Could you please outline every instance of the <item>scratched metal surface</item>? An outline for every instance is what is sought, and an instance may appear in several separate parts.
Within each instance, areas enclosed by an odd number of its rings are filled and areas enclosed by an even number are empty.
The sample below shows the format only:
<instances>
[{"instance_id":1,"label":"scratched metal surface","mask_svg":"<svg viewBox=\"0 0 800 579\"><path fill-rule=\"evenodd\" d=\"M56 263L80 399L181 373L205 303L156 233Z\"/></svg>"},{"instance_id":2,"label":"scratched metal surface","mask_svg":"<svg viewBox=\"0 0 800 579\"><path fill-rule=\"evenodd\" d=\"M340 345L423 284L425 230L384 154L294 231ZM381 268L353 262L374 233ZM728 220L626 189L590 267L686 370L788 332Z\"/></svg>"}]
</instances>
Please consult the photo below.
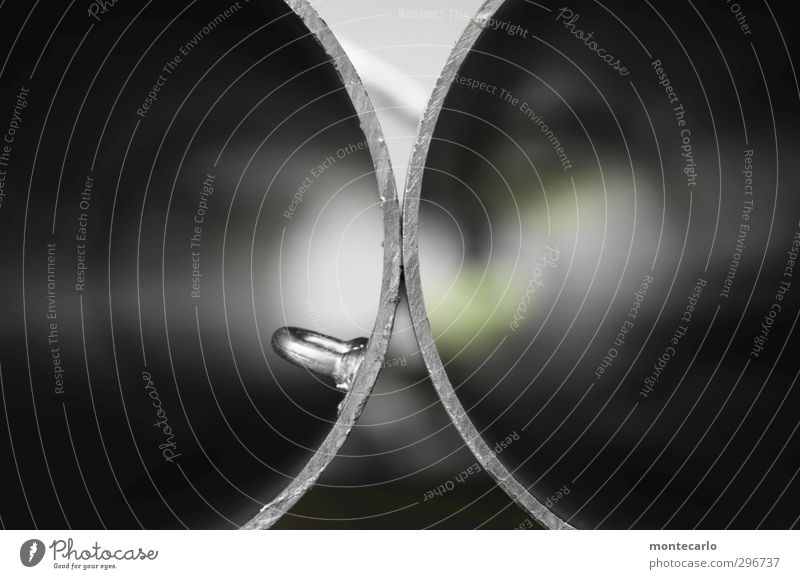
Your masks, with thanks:
<instances>
[{"instance_id":1,"label":"scratched metal surface","mask_svg":"<svg viewBox=\"0 0 800 579\"><path fill-rule=\"evenodd\" d=\"M404 197L404 261L411 313L428 370L447 410L476 457L516 502L548 528L790 528L798 523L797 484L796 391L799 295L790 290L800 212L796 189L800 178L792 159L800 148L796 130L800 109L796 69L798 47L782 23L791 21L798 7L783 3L747 7L744 21L727 5L662 2L537 2L511 0L487 3L459 42L437 85L418 136Z\"/></svg>"},{"instance_id":2,"label":"scratched metal surface","mask_svg":"<svg viewBox=\"0 0 800 579\"><path fill-rule=\"evenodd\" d=\"M13 151L0 150L0 261L9 274L0 285L1 462L12 476L0 504L0 518L8 528L241 528L268 503L273 506L250 526L267 526L308 488L338 449L361 410L383 359L397 302L400 264L399 208L384 141L363 87L329 30L306 2L200 0L168 3L109 3L92 15L81 2L5 3L0 6L0 114L4 134L14 122ZM339 416L337 410L344 397L334 382L287 363L270 349L274 329L288 325L315 328L345 340L372 335L364 364Z\"/></svg>"},{"instance_id":3,"label":"scratched metal surface","mask_svg":"<svg viewBox=\"0 0 800 579\"><path fill-rule=\"evenodd\" d=\"M268 529L309 490L339 451L363 410L383 363L392 331L396 309L399 302L401 254L400 231L400 212L390 160L378 120L357 73L339 44L324 22L306 0L289 0L289 4L318 39L325 50L331 57L359 115L360 122L368 141L378 180L384 216L384 246L383 278L378 313L375 326L353 384L347 393L337 421L318 450L292 483L245 525L245 529Z\"/></svg>"}]
</instances>

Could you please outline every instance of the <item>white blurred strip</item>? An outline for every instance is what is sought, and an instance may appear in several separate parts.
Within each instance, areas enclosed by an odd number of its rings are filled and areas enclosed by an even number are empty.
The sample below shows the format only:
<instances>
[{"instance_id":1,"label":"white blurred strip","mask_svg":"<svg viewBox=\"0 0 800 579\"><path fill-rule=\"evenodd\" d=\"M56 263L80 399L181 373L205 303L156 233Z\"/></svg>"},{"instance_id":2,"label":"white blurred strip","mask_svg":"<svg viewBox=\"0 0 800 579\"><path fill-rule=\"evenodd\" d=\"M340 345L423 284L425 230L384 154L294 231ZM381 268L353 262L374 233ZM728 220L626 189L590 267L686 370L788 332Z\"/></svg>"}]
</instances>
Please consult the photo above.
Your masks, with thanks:
<instances>
[{"instance_id":1,"label":"white blurred strip","mask_svg":"<svg viewBox=\"0 0 800 579\"><path fill-rule=\"evenodd\" d=\"M409 129L415 129L421 118L430 95L427 85L416 78L408 76L404 71L394 65L377 51L366 49L351 41L340 38L340 42L356 69L371 98L376 102L376 108L393 108L392 114L408 124Z\"/></svg>"}]
</instances>

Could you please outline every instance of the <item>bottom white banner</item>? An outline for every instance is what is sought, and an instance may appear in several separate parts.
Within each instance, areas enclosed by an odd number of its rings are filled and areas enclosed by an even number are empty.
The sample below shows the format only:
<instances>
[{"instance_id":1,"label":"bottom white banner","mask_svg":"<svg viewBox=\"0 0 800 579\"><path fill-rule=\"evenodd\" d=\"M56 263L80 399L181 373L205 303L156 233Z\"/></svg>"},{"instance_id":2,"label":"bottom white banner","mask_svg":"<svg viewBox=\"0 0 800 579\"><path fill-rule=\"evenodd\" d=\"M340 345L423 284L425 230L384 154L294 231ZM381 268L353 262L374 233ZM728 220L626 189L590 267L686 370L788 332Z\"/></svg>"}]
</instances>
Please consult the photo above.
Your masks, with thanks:
<instances>
[{"instance_id":1,"label":"bottom white banner","mask_svg":"<svg viewBox=\"0 0 800 579\"><path fill-rule=\"evenodd\" d=\"M798 550L800 535L790 531L567 531L559 532L479 531L366 531L277 531L255 532L201 531L0 531L0 577L169 577L186 572L198 577L245 574L337 578L407 577L411 573L463 577L534 577L552 573L561 576L655 577L800 578Z\"/></svg>"}]
</instances>

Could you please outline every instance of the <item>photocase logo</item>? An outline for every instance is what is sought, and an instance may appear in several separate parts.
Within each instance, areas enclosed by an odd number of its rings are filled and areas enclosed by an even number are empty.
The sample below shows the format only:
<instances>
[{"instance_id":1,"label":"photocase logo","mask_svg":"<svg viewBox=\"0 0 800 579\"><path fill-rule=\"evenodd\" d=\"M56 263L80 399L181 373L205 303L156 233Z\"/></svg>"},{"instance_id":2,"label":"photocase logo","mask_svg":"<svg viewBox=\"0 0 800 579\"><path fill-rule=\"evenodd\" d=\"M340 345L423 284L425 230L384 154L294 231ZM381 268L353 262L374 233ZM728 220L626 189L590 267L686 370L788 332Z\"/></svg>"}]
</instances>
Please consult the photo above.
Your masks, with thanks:
<instances>
[{"instance_id":1,"label":"photocase logo","mask_svg":"<svg viewBox=\"0 0 800 579\"><path fill-rule=\"evenodd\" d=\"M41 562L45 554L46 549L44 543L37 539L30 539L23 543L20 549L20 559L22 564L27 567L33 567Z\"/></svg>"}]
</instances>

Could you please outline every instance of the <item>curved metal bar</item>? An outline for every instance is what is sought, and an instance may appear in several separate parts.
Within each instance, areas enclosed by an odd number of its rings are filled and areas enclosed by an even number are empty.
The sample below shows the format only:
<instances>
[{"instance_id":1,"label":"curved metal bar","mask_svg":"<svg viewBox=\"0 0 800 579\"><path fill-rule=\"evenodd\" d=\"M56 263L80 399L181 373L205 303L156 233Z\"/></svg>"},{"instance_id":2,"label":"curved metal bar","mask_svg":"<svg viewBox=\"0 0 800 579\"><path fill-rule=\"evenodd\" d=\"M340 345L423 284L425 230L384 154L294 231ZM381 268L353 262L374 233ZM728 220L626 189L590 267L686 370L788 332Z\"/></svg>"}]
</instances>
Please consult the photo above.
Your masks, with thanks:
<instances>
[{"instance_id":1,"label":"curved metal bar","mask_svg":"<svg viewBox=\"0 0 800 579\"><path fill-rule=\"evenodd\" d=\"M487 0L467 27L450 56L436 85L421 123L409 166L403 203L403 253L405 282L411 316L424 360L435 388L450 418L468 446L480 463L511 498L540 523L550 529L573 529L571 525L562 520L532 495L500 461L475 427L458 398L449 380L435 344L427 314L421 284L418 247L419 235L419 206L423 176L430 145L443 104L457 72L489 21L506 0Z\"/></svg>"},{"instance_id":2,"label":"curved metal bar","mask_svg":"<svg viewBox=\"0 0 800 579\"><path fill-rule=\"evenodd\" d=\"M383 278L378 313L373 331L364 351L364 360L360 365L353 384L343 402L338 420L320 447L299 474L278 497L263 507L260 512L244 525L243 529L268 529L295 504L316 481L338 452L362 411L375 383L391 337L399 297L401 262L400 221L400 209L388 151L376 113L355 69L331 31L307 0L286 0L287 5L299 16L331 59L354 105L372 157L381 198L384 226Z\"/></svg>"}]
</instances>

